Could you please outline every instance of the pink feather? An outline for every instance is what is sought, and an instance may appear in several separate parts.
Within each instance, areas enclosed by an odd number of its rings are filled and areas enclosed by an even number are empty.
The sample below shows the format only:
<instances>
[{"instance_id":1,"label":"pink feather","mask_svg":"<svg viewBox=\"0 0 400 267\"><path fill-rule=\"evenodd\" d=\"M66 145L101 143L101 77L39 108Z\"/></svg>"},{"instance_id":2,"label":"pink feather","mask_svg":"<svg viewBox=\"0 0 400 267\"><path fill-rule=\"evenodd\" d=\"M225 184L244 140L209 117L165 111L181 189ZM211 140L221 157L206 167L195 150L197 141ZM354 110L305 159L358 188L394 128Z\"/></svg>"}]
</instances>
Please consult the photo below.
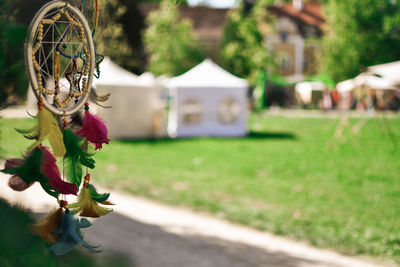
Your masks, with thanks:
<instances>
[{"instance_id":1,"label":"pink feather","mask_svg":"<svg viewBox=\"0 0 400 267\"><path fill-rule=\"evenodd\" d=\"M27 183L17 175L13 175L9 180L8 185L10 188L16 191L23 191L30 187L33 183ZM19 167L23 164L23 159L16 158L12 158L5 161L5 169L11 169Z\"/></svg>"},{"instance_id":2,"label":"pink feather","mask_svg":"<svg viewBox=\"0 0 400 267\"><path fill-rule=\"evenodd\" d=\"M12 169L22 166L23 162L23 159L15 158L9 158L11 159L7 159L5 163L5 169Z\"/></svg>"},{"instance_id":3,"label":"pink feather","mask_svg":"<svg viewBox=\"0 0 400 267\"><path fill-rule=\"evenodd\" d=\"M80 130L76 131L76 134L80 136L85 138L94 145L95 145L95 150L100 149L102 148L102 144L108 144L110 140L108 138L108 131L106 126L104 122L98 117L92 114L88 111L86 111L84 117L83 122L83 126Z\"/></svg>"},{"instance_id":4,"label":"pink feather","mask_svg":"<svg viewBox=\"0 0 400 267\"><path fill-rule=\"evenodd\" d=\"M77 185L75 184L69 183L62 180L61 177L59 170L56 164L56 160L52 154L51 154L47 148L42 146L41 149L43 154L42 163L42 170L43 174L47 177L50 185L57 190L57 192L61 193L62 194L70 194L77 195L78 189Z\"/></svg>"},{"instance_id":5,"label":"pink feather","mask_svg":"<svg viewBox=\"0 0 400 267\"><path fill-rule=\"evenodd\" d=\"M15 191L23 191L27 189L28 188L34 184L32 183L27 183L17 175L14 175L9 179L8 186Z\"/></svg>"}]
</instances>

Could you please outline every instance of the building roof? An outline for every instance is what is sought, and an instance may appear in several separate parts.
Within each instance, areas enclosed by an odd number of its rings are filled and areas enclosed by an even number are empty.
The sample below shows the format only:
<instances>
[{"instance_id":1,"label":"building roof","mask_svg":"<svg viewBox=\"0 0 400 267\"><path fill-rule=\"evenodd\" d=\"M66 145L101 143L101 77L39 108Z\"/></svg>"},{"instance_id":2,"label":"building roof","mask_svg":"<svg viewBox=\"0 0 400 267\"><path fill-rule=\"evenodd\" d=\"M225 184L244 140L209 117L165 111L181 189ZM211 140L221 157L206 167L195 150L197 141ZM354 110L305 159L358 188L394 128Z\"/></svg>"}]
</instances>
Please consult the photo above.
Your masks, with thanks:
<instances>
[{"instance_id":1,"label":"building roof","mask_svg":"<svg viewBox=\"0 0 400 267\"><path fill-rule=\"evenodd\" d=\"M219 40L222 38L224 28L227 21L227 16L229 9L219 9L202 6L193 7L184 5L179 5L180 14L184 18L190 19L193 23L194 32L196 37L203 42ZM292 4L286 4L271 6L268 9L271 13L280 16L285 16L295 21L299 25L311 25L315 26L320 30L325 21L322 11L322 5L318 3L310 2L303 4L303 8L300 10L296 9ZM143 16L144 17L148 17L149 13L158 9L159 5L158 3L139 3L139 9Z\"/></svg>"},{"instance_id":2,"label":"building roof","mask_svg":"<svg viewBox=\"0 0 400 267\"><path fill-rule=\"evenodd\" d=\"M305 23L303 24L313 25L321 28L325 21L322 10L322 5L317 3L304 3L302 9L297 9L291 4L286 4L278 6L272 6L267 9L279 16L286 16L291 18L298 22Z\"/></svg>"},{"instance_id":3,"label":"building roof","mask_svg":"<svg viewBox=\"0 0 400 267\"><path fill-rule=\"evenodd\" d=\"M184 5L179 6L180 13L182 17L190 19L193 23L193 27L196 37L203 41L219 39L222 37L223 31L226 21L227 13L230 9L217 9L208 7L200 6L196 7L192 7ZM159 8L159 4L155 3L139 3L139 9L143 16L146 17L150 14L149 13Z\"/></svg>"}]
</instances>

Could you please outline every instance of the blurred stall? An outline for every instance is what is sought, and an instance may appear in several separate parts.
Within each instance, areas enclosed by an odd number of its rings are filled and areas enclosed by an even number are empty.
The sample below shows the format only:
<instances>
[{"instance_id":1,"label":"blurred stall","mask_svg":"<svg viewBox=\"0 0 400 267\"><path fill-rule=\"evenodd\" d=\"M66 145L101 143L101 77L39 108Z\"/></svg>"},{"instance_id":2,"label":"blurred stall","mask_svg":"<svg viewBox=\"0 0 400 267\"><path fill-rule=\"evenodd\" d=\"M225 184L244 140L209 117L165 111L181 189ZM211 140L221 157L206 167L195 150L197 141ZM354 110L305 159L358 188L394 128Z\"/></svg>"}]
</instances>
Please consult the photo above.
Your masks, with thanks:
<instances>
[{"instance_id":1,"label":"blurred stall","mask_svg":"<svg viewBox=\"0 0 400 267\"><path fill-rule=\"evenodd\" d=\"M338 83L336 87L341 96L341 109L345 110L350 108L365 109L369 108L382 109L388 109L392 103L393 99L393 96L398 88L395 81L388 79L384 76L379 75L369 72L361 73L361 74L354 78Z\"/></svg>"},{"instance_id":2,"label":"blurred stall","mask_svg":"<svg viewBox=\"0 0 400 267\"><path fill-rule=\"evenodd\" d=\"M207 59L201 63L182 75L172 78L169 82L171 102L170 107L168 125L168 134L172 137L201 136L244 136L246 133L247 117L247 105L248 107L247 94L248 84L246 80L237 77L224 70L209 59Z\"/></svg>"},{"instance_id":3,"label":"blurred stall","mask_svg":"<svg viewBox=\"0 0 400 267\"><path fill-rule=\"evenodd\" d=\"M329 106L326 96L324 98L324 91L327 91L329 96L329 92L325 84L319 81L306 81L304 82L300 82L296 84L295 89L296 94L299 104L300 102L303 106L322 107L326 109L330 109L332 105L331 103Z\"/></svg>"},{"instance_id":4,"label":"blurred stall","mask_svg":"<svg viewBox=\"0 0 400 267\"><path fill-rule=\"evenodd\" d=\"M112 138L130 139L133 138L153 138L166 136L166 113L159 97L159 89L155 82L155 77L149 74L138 76L124 69L116 64L106 57L101 64L101 75L99 79L94 79L93 86L99 94L111 93L110 99L103 104L112 108L99 108L98 113L106 122L109 129L109 133Z\"/></svg>"},{"instance_id":5,"label":"blurred stall","mask_svg":"<svg viewBox=\"0 0 400 267\"><path fill-rule=\"evenodd\" d=\"M381 77L386 80L394 84L399 88L400 86L400 61L396 61L394 62L371 66L368 68L368 72L376 76Z\"/></svg>"}]
</instances>

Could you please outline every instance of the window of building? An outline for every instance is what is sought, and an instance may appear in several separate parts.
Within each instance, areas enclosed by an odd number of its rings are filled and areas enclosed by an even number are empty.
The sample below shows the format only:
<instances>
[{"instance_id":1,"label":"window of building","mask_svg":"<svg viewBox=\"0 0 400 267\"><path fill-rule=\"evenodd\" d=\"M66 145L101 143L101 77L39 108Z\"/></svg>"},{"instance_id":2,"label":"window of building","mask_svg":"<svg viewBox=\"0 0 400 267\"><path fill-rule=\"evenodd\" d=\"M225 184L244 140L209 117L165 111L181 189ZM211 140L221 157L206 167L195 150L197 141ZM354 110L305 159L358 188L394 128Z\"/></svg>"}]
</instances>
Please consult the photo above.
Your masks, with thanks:
<instances>
[{"instance_id":1,"label":"window of building","mask_svg":"<svg viewBox=\"0 0 400 267\"><path fill-rule=\"evenodd\" d=\"M280 53L276 56L278 56L278 63L279 67L282 72L290 72L292 67L292 63L291 56L288 54L284 53Z\"/></svg>"}]
</instances>

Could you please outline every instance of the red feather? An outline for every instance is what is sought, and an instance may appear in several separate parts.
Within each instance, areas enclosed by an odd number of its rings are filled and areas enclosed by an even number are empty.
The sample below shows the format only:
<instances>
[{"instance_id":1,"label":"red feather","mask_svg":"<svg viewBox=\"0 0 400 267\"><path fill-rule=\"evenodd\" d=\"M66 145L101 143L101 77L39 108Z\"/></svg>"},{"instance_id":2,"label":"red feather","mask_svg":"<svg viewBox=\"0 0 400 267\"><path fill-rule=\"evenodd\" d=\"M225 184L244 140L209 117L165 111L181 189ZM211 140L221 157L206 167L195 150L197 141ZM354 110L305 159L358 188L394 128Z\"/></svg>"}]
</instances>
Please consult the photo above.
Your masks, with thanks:
<instances>
[{"instance_id":1,"label":"red feather","mask_svg":"<svg viewBox=\"0 0 400 267\"><path fill-rule=\"evenodd\" d=\"M57 165L56 164L56 160L52 154L51 154L47 148L42 146L41 149L43 154L42 163L42 172L48 179L50 185L57 190L57 192L61 193L62 194L70 194L77 195L78 189L77 185L63 181L61 178L60 172Z\"/></svg>"},{"instance_id":2,"label":"red feather","mask_svg":"<svg viewBox=\"0 0 400 267\"><path fill-rule=\"evenodd\" d=\"M92 114L88 111L86 111L84 117L83 122L83 126L80 130L76 131L76 134L80 136L85 138L94 145L95 145L95 150L100 149L102 148L102 144L108 144L110 140L108 138L108 131L106 126L104 122L98 117Z\"/></svg>"}]
</instances>

